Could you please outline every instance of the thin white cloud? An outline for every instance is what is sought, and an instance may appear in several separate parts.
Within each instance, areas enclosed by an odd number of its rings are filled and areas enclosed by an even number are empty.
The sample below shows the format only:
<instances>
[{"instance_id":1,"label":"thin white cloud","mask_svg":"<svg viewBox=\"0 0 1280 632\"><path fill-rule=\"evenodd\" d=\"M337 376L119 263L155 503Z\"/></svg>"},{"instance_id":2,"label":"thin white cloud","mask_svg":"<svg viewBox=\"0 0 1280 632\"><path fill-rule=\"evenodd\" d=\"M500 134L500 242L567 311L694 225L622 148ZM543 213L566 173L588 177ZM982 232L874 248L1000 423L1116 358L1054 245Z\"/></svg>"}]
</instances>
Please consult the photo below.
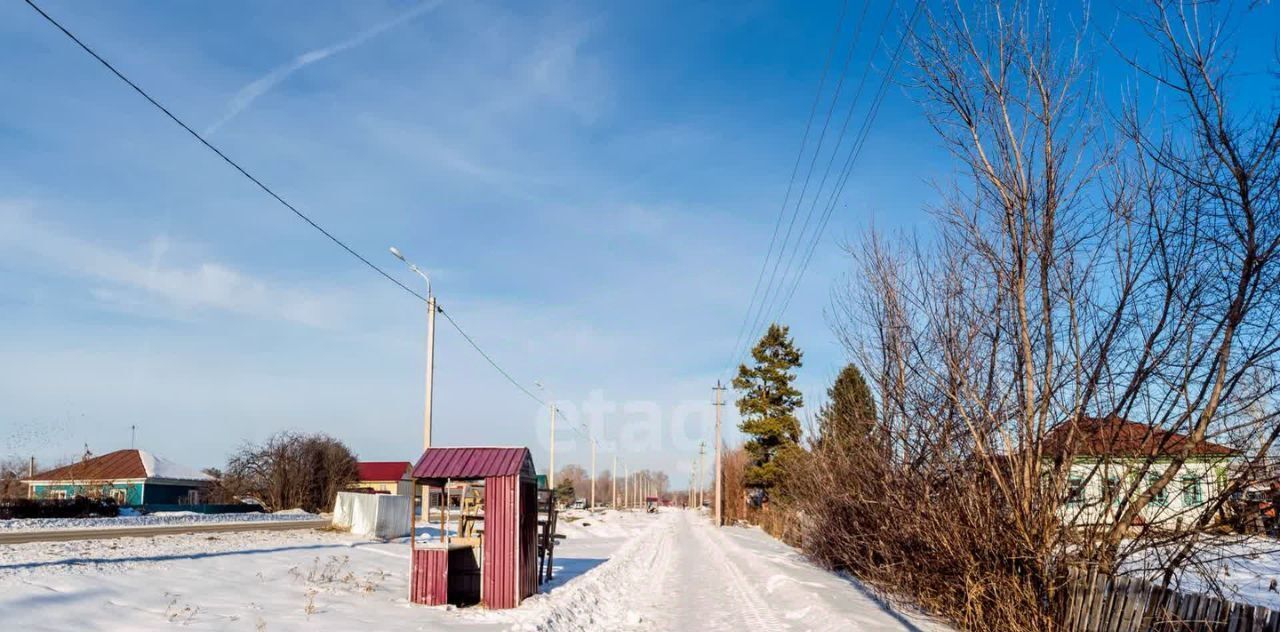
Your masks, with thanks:
<instances>
[{"instance_id":1,"label":"thin white cloud","mask_svg":"<svg viewBox=\"0 0 1280 632\"><path fill-rule=\"evenodd\" d=\"M396 17L378 24L358 33L352 37L332 45L306 52L246 85L231 99L224 114L204 131L205 135L211 135L247 108L257 99L295 72L311 64L359 46L379 35L411 20L439 6L443 0L436 0L423 3Z\"/></svg>"},{"instance_id":2,"label":"thin white cloud","mask_svg":"<svg viewBox=\"0 0 1280 632\"><path fill-rule=\"evenodd\" d=\"M156 316L179 317L201 310L217 310L258 318L283 321L324 328L338 327L345 318L345 305L332 294L282 286L249 275L217 261L200 261L178 264L169 261L170 239L162 235L151 240L144 251L132 252L100 246L100 240L82 238L58 227L33 219L25 209L11 204L0 203L0 254L23 256L24 261L37 261L60 272L91 280L99 285L88 290L91 296L109 307Z\"/></svg>"}]
</instances>

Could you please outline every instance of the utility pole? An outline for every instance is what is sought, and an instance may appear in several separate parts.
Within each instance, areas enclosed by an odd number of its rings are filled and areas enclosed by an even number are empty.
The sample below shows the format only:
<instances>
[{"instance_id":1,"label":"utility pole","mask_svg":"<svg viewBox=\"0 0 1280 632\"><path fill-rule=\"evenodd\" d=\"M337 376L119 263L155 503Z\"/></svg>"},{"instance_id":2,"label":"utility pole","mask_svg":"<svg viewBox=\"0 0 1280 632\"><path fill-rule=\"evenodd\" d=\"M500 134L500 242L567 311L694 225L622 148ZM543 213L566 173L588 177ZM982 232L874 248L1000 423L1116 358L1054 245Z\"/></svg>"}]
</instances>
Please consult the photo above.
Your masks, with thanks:
<instances>
[{"instance_id":1,"label":"utility pole","mask_svg":"<svg viewBox=\"0 0 1280 632\"><path fill-rule=\"evenodd\" d=\"M628 508L629 506L630 480L628 467L624 462L624 487L623 504L624 508Z\"/></svg>"},{"instance_id":2,"label":"utility pole","mask_svg":"<svg viewBox=\"0 0 1280 632\"><path fill-rule=\"evenodd\" d=\"M722 479L723 473L721 427L721 411L724 403L721 399L721 394L725 389L718 380L714 388L715 400L714 404L715 408L714 483L714 517L715 523L718 527L723 525L723 502L722 493L723 486Z\"/></svg>"},{"instance_id":3,"label":"utility pole","mask_svg":"<svg viewBox=\"0 0 1280 632\"><path fill-rule=\"evenodd\" d=\"M554 400L549 404L550 410L550 435L549 458L549 474L548 479L554 497L555 483L555 465L554 461L555 439L555 432L556 410Z\"/></svg>"},{"instance_id":4,"label":"utility pole","mask_svg":"<svg viewBox=\"0 0 1280 632\"><path fill-rule=\"evenodd\" d=\"M701 509L704 499L703 471L704 473L703 457L705 453L705 442L700 442L699 450L697 476L698 494L698 508Z\"/></svg>"},{"instance_id":5,"label":"utility pole","mask_svg":"<svg viewBox=\"0 0 1280 632\"><path fill-rule=\"evenodd\" d=\"M687 500L687 505L691 508L695 506L695 479L696 465L695 460L691 459L689 478Z\"/></svg>"},{"instance_id":6,"label":"utility pole","mask_svg":"<svg viewBox=\"0 0 1280 632\"><path fill-rule=\"evenodd\" d=\"M136 423L131 426L131 449L136 448Z\"/></svg>"},{"instance_id":7,"label":"utility pole","mask_svg":"<svg viewBox=\"0 0 1280 632\"><path fill-rule=\"evenodd\" d=\"M555 493L555 465L554 461L555 439L555 432L556 410L554 397L544 385L539 381L535 380L534 385L541 391L547 394L548 405L550 416L550 435L549 456L548 483L554 499Z\"/></svg>"},{"instance_id":8,"label":"utility pole","mask_svg":"<svg viewBox=\"0 0 1280 632\"><path fill-rule=\"evenodd\" d=\"M392 246L389 250L391 254L404 263L415 273L425 280L427 288L427 329L425 357L425 387L423 421L423 448L424 452L431 447L432 429L432 417L434 358L435 318L437 307L429 276L413 263L408 261L396 247ZM421 518L426 519L429 514L429 493L423 487L421 503Z\"/></svg>"},{"instance_id":9,"label":"utility pole","mask_svg":"<svg viewBox=\"0 0 1280 632\"><path fill-rule=\"evenodd\" d=\"M594 510L596 499L595 491L596 485L596 444L594 439L591 439L591 477L590 500L589 511Z\"/></svg>"},{"instance_id":10,"label":"utility pole","mask_svg":"<svg viewBox=\"0 0 1280 632\"><path fill-rule=\"evenodd\" d=\"M611 506L615 511L617 508L617 484L616 486L618 472L617 465L617 455L615 454L613 458L613 467L611 470L611 486L612 490L611 495L612 499Z\"/></svg>"}]
</instances>

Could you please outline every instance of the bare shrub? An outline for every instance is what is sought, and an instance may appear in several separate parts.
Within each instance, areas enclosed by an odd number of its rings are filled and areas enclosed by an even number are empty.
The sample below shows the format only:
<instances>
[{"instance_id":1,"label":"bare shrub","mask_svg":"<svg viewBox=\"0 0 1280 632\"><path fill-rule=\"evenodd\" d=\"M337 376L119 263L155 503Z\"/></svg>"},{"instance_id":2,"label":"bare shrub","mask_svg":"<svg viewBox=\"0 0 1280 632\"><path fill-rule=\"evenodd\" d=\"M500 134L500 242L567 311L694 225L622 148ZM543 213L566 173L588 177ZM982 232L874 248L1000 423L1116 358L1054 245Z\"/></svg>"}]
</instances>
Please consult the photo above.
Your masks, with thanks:
<instances>
[{"instance_id":1,"label":"bare shrub","mask_svg":"<svg viewBox=\"0 0 1280 632\"><path fill-rule=\"evenodd\" d=\"M747 490L745 486L745 473L748 462L748 456L743 448L739 447L722 449L722 501L724 505L722 511L724 521L728 524L732 524L742 520L749 520L747 501Z\"/></svg>"}]
</instances>

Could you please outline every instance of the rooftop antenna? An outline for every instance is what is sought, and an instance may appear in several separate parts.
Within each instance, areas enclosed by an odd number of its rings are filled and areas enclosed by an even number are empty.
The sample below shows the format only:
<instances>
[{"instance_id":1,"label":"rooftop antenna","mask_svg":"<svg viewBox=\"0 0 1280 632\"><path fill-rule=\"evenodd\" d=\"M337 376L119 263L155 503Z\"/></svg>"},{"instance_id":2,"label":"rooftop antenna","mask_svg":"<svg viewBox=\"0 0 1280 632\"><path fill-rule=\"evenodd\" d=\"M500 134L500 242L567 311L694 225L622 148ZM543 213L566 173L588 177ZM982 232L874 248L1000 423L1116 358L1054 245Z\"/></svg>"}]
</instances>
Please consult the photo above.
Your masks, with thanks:
<instances>
[{"instance_id":1,"label":"rooftop antenna","mask_svg":"<svg viewBox=\"0 0 1280 632\"><path fill-rule=\"evenodd\" d=\"M135 449L136 435L136 424L131 426L131 446L130 444L131 449Z\"/></svg>"}]
</instances>

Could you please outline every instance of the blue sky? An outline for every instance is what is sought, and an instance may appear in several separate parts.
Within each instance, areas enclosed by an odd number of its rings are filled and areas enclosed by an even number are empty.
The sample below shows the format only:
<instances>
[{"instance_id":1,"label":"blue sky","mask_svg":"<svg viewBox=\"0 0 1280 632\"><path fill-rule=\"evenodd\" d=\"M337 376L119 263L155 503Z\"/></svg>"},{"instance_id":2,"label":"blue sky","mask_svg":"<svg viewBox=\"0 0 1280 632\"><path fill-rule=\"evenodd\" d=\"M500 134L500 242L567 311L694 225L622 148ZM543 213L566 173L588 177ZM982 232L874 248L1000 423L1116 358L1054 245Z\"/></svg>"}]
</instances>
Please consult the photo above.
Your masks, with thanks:
<instances>
[{"instance_id":1,"label":"blue sky","mask_svg":"<svg viewBox=\"0 0 1280 632\"><path fill-rule=\"evenodd\" d=\"M709 436L710 388L725 367L781 203L839 3L614 3L362 2L78 3L49 0L42 6L132 78L317 221L410 285L418 281L385 252L393 243L432 274L441 305L523 384L541 380L571 410L591 397L660 411L664 424L657 442L628 440L617 448L632 467L665 467L679 484L687 474L692 440ZM138 424L138 445L194 466L220 465L235 446L282 429L325 431L343 439L364 459L412 459L420 442L423 307L318 235L193 141L21 3L4 3L0 12L0 454L51 458L128 446L130 424ZM911 230L925 226L930 186L953 169L906 91L895 86L786 318L807 358L800 382L813 405L844 359L824 317L831 290L849 265L837 245L870 225ZM435 443L532 445L540 468L545 462L545 411L507 383L441 321L437 345ZM556 462L585 461L585 447L566 431ZM607 417L601 435L611 440L634 419L620 411ZM671 437L668 419L696 408L681 438Z\"/></svg>"}]
</instances>

